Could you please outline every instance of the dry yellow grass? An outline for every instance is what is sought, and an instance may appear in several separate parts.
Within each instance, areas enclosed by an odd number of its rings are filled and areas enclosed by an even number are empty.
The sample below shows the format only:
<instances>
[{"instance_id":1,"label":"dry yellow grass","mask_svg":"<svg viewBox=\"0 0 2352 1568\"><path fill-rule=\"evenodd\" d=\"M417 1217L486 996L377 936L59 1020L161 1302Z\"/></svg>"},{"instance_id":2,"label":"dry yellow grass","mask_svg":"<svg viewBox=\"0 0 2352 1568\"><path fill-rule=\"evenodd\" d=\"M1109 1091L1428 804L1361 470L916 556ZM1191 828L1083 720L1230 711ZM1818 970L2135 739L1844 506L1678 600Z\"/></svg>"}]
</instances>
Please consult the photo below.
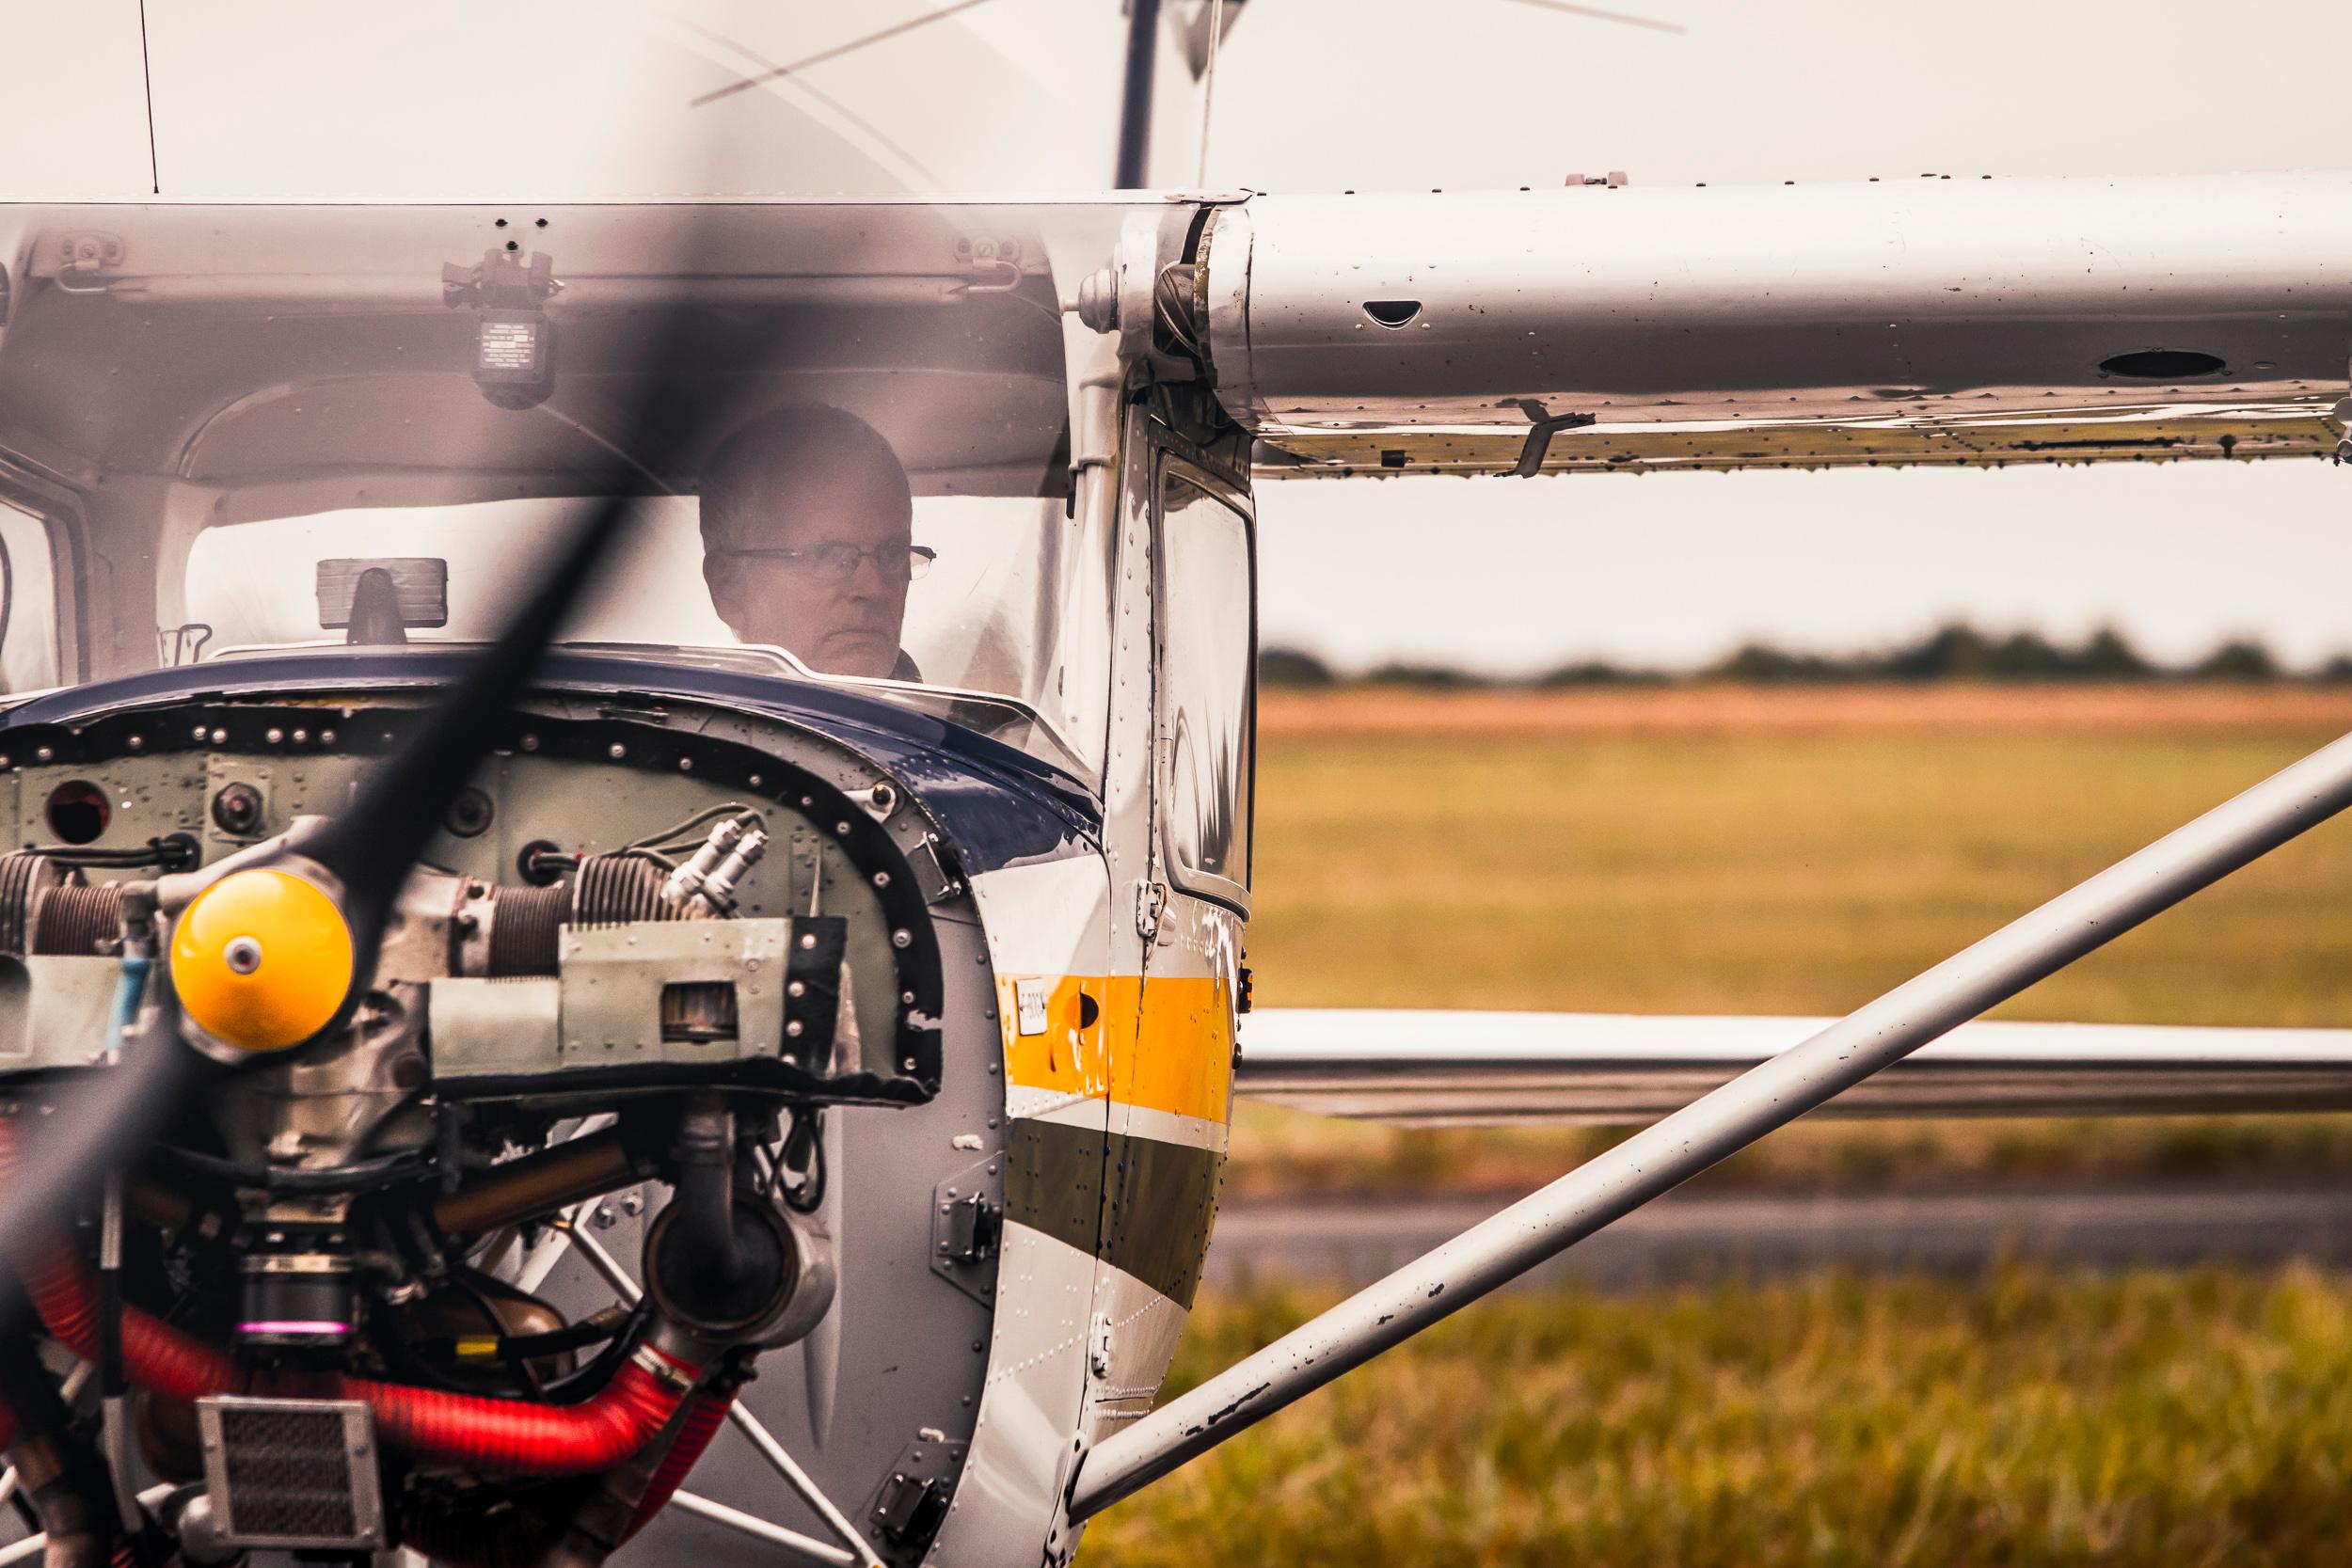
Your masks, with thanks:
<instances>
[{"instance_id":1,"label":"dry yellow grass","mask_svg":"<svg viewBox=\"0 0 2352 1568\"><path fill-rule=\"evenodd\" d=\"M2325 688L1868 689L1518 692L1343 691L1270 699L1262 748L1251 960L1264 1005L1830 1014L1848 1010L2352 725L2352 691ZM2051 1019L2275 1024L2352 1024L2352 825L2331 823L2020 997L2003 1015ZM2275 1121L1800 1127L1778 1135L1723 1174L1780 1180L1929 1179L2234 1168L2352 1169L2352 1120L2313 1117ZM1246 1107L1235 1137L1235 1191L1531 1186L1595 1147L1588 1132L1399 1133ZM1880 718L1891 705L1910 717L1891 729Z\"/></svg>"},{"instance_id":2,"label":"dry yellow grass","mask_svg":"<svg viewBox=\"0 0 2352 1568\"><path fill-rule=\"evenodd\" d=\"M1608 1297L1567 1291L1509 1296L1484 1303L1113 1510L1089 1531L1079 1561L1099 1568L1167 1568L1202 1562L1318 1565L1464 1563L1604 1568L1973 1568L1979 1564L2333 1567L2352 1545L2352 1492L2341 1458L2352 1444L2352 1281L2307 1269L2090 1276L2010 1267L1978 1283L1826 1275L1764 1286ZM1294 1292L1205 1304L1178 1359L1181 1386L1293 1325L1321 1301Z\"/></svg>"}]
</instances>

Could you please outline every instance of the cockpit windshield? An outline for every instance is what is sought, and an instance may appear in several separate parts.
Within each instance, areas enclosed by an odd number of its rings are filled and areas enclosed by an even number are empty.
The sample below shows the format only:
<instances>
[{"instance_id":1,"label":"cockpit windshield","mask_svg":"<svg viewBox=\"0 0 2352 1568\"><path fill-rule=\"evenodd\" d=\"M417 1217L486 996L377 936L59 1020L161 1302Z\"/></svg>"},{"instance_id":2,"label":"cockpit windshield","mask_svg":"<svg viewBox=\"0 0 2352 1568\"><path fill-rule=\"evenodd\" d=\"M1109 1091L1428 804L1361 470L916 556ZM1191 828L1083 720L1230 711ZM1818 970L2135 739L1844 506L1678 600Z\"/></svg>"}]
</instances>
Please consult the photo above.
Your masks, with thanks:
<instances>
[{"instance_id":1,"label":"cockpit windshield","mask_svg":"<svg viewBox=\"0 0 2352 1568\"><path fill-rule=\"evenodd\" d=\"M628 536L559 640L581 651L852 686L887 700L932 709L1014 742L1083 777L1093 770L1087 757L1086 669L1101 671L1104 650L1085 646L1080 606L1062 618L1077 542L1057 498L924 497L911 507L900 544L822 540L790 554L745 556L756 579L730 584L727 573L746 571L700 528L698 498L649 498L636 506ZM532 499L371 510L347 509L208 528L193 540L182 586L184 621L160 631L164 662L209 661L299 649L487 641L507 612L512 587L553 553L594 499Z\"/></svg>"},{"instance_id":2,"label":"cockpit windshield","mask_svg":"<svg viewBox=\"0 0 2352 1568\"><path fill-rule=\"evenodd\" d=\"M744 207L106 209L107 232L77 254L94 209L0 209L19 265L0 343L0 552L11 600L0 664L11 693L82 678L334 649L380 660L411 644L484 642L573 527L618 495L629 509L625 537L559 641L609 657L844 686L990 734L1091 784L1104 738L1112 557L1106 524L1072 507L1071 392L1094 335L1063 327L1070 272L1110 254L1120 208Z\"/></svg>"}]
</instances>

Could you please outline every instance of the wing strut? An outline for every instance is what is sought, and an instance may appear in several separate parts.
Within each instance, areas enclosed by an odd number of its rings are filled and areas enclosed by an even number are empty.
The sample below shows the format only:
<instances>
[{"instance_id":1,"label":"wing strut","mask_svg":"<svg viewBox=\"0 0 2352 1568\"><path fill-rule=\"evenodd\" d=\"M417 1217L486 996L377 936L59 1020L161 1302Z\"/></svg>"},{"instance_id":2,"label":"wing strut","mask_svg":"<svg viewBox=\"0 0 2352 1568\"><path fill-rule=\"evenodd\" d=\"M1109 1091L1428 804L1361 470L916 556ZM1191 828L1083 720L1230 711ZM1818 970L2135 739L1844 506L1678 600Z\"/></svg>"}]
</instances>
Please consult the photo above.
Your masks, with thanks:
<instances>
[{"instance_id":1,"label":"wing strut","mask_svg":"<svg viewBox=\"0 0 2352 1568\"><path fill-rule=\"evenodd\" d=\"M1070 1518L1083 1520L1551 1257L1950 1030L2352 804L2352 736L2345 736L2285 768L1794 1046L1658 1121L1105 1439L1084 1457L1071 1487Z\"/></svg>"}]
</instances>

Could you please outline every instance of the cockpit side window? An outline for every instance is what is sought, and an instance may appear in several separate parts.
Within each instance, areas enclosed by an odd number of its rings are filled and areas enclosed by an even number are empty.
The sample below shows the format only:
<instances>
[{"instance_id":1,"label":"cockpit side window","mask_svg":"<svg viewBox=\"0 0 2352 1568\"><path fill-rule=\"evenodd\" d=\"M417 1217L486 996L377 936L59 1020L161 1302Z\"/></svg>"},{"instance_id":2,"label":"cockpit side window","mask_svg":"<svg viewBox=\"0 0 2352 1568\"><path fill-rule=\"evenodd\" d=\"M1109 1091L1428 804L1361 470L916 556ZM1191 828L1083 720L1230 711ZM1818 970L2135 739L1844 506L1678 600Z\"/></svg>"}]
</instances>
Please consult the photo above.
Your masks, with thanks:
<instances>
[{"instance_id":1,"label":"cockpit side window","mask_svg":"<svg viewBox=\"0 0 2352 1568\"><path fill-rule=\"evenodd\" d=\"M41 518L0 500L0 686L10 695L48 689L61 683L56 600L56 563L48 530Z\"/></svg>"},{"instance_id":2,"label":"cockpit side window","mask_svg":"<svg viewBox=\"0 0 2352 1568\"><path fill-rule=\"evenodd\" d=\"M1170 462L1162 471L1159 539L1158 692L1164 845L1175 882L1194 892L1237 903L1245 900L1249 880L1254 732L1254 555L1249 516L1190 471Z\"/></svg>"}]
</instances>

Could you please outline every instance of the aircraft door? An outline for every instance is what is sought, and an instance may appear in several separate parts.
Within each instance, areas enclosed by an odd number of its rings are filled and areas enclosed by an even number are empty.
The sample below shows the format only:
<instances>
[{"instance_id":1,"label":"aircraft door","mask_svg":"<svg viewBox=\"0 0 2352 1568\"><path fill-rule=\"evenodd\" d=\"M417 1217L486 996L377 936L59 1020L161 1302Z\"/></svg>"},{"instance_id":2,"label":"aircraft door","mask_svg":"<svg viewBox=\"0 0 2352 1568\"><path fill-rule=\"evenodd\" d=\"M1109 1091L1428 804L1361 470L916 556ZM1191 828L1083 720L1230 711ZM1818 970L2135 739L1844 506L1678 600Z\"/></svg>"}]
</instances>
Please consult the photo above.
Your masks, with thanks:
<instances>
[{"instance_id":1,"label":"aircraft door","mask_svg":"<svg viewBox=\"0 0 2352 1568\"><path fill-rule=\"evenodd\" d=\"M1098 1433L1150 1408L1196 1292L1227 1144L1241 942L1248 910L1254 737L1255 607L1254 531L1246 489L1158 442L1150 467L1152 680L1150 876L1136 914L1144 947L1135 1031L1110 1041L1111 1130L1103 1232L1105 1267L1098 1275L1089 1424Z\"/></svg>"}]
</instances>

